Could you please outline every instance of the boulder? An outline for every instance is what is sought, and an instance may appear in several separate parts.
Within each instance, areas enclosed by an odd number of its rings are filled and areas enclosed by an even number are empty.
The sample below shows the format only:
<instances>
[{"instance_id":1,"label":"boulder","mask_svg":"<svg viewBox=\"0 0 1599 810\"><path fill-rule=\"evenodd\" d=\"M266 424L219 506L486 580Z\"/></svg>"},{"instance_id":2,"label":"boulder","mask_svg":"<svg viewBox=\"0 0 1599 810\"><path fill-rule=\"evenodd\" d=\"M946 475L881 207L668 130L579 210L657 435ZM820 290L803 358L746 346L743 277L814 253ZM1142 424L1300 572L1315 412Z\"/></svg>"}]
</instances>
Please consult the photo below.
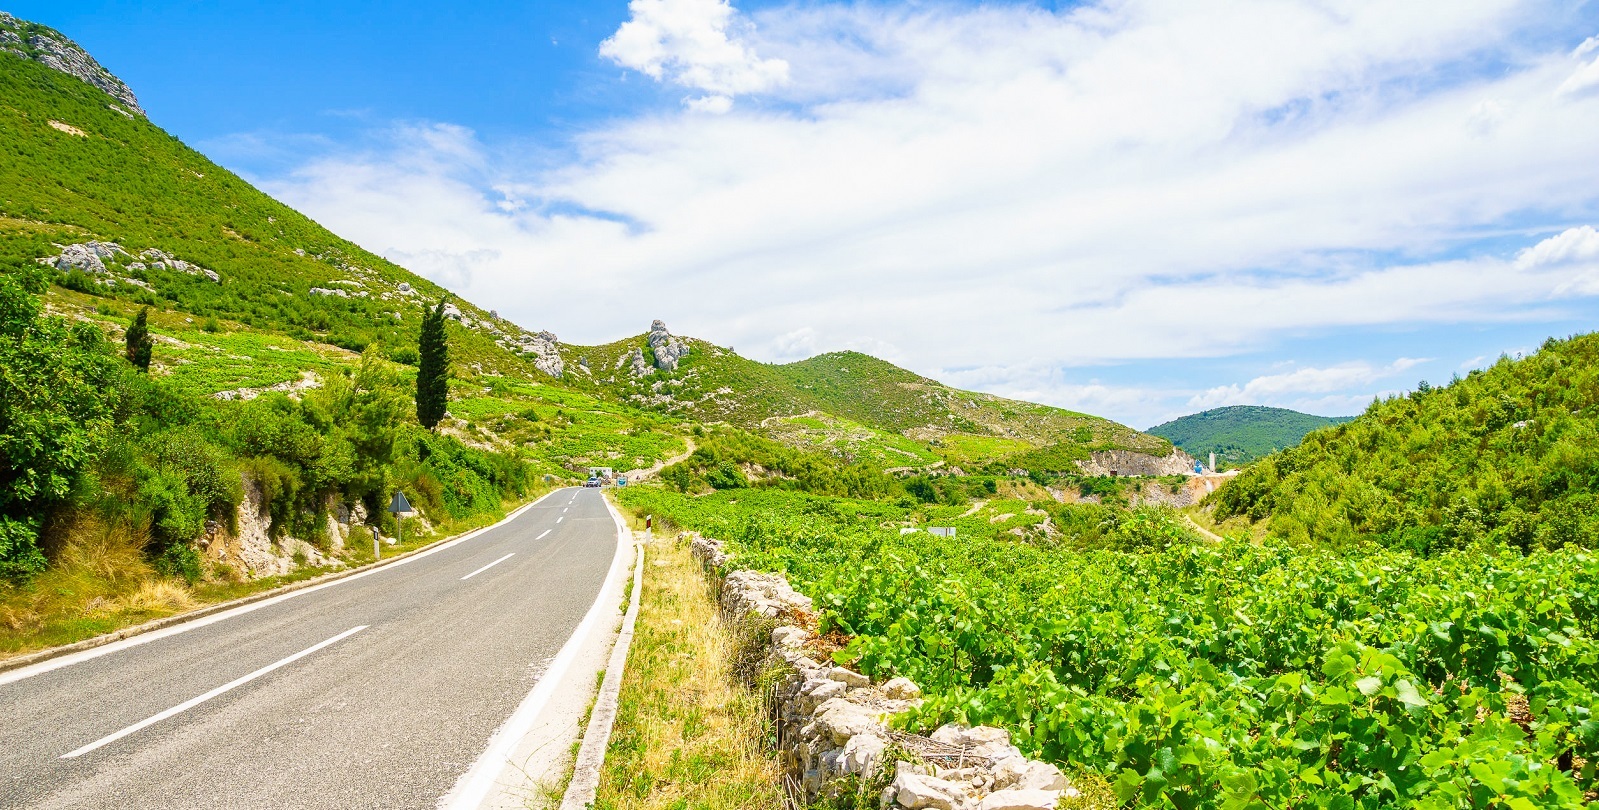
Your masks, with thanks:
<instances>
[{"instance_id":1,"label":"boulder","mask_svg":"<svg viewBox=\"0 0 1599 810\"><path fill-rule=\"evenodd\" d=\"M980 803L979 810L1055 810L1060 794L1056 791L1034 790L1000 790L989 794Z\"/></svg>"},{"instance_id":2,"label":"boulder","mask_svg":"<svg viewBox=\"0 0 1599 810\"><path fill-rule=\"evenodd\" d=\"M869 677L841 667L833 667L828 674L829 679L846 685L850 687L869 687L871 682Z\"/></svg>"},{"instance_id":3,"label":"boulder","mask_svg":"<svg viewBox=\"0 0 1599 810\"><path fill-rule=\"evenodd\" d=\"M998 788L1021 790L1037 790L1060 791L1069 787L1069 783L1057 767L1053 765L1016 756L1000 760L994 767L994 783Z\"/></svg>"},{"instance_id":4,"label":"boulder","mask_svg":"<svg viewBox=\"0 0 1599 810\"><path fill-rule=\"evenodd\" d=\"M672 371L676 369L681 359L689 354L690 350L689 346L677 338L671 335L663 321L657 319L653 321L646 339L653 352L655 359L655 368L664 371Z\"/></svg>"},{"instance_id":5,"label":"boulder","mask_svg":"<svg viewBox=\"0 0 1599 810\"><path fill-rule=\"evenodd\" d=\"M967 805L967 797L963 788L956 783L928 776L901 771L890 786L894 793L894 801L900 806L909 810L921 810L928 807L934 810L959 810Z\"/></svg>"},{"instance_id":6,"label":"boulder","mask_svg":"<svg viewBox=\"0 0 1599 810\"><path fill-rule=\"evenodd\" d=\"M815 733L824 738L829 738L837 745L842 745L857 734L872 733L880 726L876 713L868 709L840 698L832 698L822 703L818 708L813 723Z\"/></svg>"},{"instance_id":7,"label":"boulder","mask_svg":"<svg viewBox=\"0 0 1599 810\"><path fill-rule=\"evenodd\" d=\"M845 744L837 766L842 773L865 775L869 774L887 746L887 742L878 736L869 734L856 734Z\"/></svg>"},{"instance_id":8,"label":"boulder","mask_svg":"<svg viewBox=\"0 0 1599 810\"><path fill-rule=\"evenodd\" d=\"M882 690L887 697L898 700L912 700L921 697L921 690L913 681L904 677L895 677L882 685Z\"/></svg>"}]
</instances>

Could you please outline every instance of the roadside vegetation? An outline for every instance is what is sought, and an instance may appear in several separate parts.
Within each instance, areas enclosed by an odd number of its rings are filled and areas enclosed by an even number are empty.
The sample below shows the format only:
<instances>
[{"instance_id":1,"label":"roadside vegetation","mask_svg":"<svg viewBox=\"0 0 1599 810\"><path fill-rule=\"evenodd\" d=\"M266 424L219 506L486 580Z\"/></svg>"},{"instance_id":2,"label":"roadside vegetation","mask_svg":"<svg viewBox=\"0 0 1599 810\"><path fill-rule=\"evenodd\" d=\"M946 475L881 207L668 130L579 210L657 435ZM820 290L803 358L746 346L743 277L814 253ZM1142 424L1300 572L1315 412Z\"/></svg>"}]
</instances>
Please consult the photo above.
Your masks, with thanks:
<instances>
[{"instance_id":1,"label":"roadside vegetation","mask_svg":"<svg viewBox=\"0 0 1599 810\"><path fill-rule=\"evenodd\" d=\"M733 669L740 645L751 643L737 628L727 626L717 608L714 589L684 544L666 537L648 546L640 613L619 698L618 712L595 803L597 810L700 807L709 810L778 810L784 806L761 695L742 684Z\"/></svg>"}]
</instances>

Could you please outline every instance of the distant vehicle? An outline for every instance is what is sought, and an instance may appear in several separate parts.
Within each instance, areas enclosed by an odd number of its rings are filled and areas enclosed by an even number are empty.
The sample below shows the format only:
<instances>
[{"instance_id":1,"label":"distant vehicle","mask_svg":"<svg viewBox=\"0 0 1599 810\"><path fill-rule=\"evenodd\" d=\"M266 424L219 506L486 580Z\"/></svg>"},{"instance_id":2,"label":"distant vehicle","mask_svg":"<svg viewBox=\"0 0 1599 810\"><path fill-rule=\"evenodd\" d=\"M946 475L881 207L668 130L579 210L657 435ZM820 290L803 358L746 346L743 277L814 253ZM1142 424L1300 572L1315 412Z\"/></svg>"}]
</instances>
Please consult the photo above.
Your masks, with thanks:
<instances>
[{"instance_id":1,"label":"distant vehicle","mask_svg":"<svg viewBox=\"0 0 1599 810\"><path fill-rule=\"evenodd\" d=\"M598 479L590 478L585 482L584 487L600 487L601 485Z\"/></svg>"}]
</instances>

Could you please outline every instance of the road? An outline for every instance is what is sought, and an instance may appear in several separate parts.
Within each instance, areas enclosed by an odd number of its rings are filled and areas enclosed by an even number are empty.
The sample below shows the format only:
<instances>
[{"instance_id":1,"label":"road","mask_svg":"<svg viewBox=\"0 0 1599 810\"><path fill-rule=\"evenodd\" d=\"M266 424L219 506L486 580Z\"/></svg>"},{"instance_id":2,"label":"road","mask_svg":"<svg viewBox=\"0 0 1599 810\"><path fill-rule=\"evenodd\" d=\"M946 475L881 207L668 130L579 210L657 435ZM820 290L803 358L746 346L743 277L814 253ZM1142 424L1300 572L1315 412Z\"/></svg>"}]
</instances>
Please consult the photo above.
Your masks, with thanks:
<instances>
[{"instance_id":1,"label":"road","mask_svg":"<svg viewBox=\"0 0 1599 810\"><path fill-rule=\"evenodd\" d=\"M510 520L445 548L174 634L36 674L34 668L0 674L0 806L35 808L432 808L475 761L595 603L618 550L617 529L598 489L559 489Z\"/></svg>"}]
</instances>

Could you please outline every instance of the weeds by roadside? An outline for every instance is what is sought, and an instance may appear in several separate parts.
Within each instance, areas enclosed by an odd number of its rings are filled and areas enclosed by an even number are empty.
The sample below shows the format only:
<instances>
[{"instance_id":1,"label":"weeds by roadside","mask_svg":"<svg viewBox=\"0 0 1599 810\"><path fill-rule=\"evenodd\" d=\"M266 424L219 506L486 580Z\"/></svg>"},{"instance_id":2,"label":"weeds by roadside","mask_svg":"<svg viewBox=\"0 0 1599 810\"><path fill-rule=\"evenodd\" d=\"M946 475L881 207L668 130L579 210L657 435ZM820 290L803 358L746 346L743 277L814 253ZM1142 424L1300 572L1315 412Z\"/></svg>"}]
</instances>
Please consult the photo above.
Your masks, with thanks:
<instances>
[{"instance_id":1,"label":"weeds by roadside","mask_svg":"<svg viewBox=\"0 0 1599 810\"><path fill-rule=\"evenodd\" d=\"M722 623L710 587L686 546L668 540L653 544L628 669L620 695L618 715L602 775L596 809L621 810L694 807L709 810L744 808L777 810L783 806L778 770L765 745L769 729L761 696L739 685L733 667L737 635Z\"/></svg>"}]
</instances>

